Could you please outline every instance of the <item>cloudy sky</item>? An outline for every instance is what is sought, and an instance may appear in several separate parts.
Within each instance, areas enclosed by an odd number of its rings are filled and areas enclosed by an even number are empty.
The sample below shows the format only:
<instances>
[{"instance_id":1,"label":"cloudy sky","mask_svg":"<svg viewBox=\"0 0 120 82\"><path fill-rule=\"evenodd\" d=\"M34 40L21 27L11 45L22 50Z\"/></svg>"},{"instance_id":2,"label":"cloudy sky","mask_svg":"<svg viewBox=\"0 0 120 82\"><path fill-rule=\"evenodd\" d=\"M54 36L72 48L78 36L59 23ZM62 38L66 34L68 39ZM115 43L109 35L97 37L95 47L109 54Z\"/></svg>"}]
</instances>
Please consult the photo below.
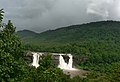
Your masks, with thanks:
<instances>
[{"instance_id":1,"label":"cloudy sky","mask_svg":"<svg viewBox=\"0 0 120 82\"><path fill-rule=\"evenodd\" d=\"M5 16L4 21L11 19L16 27L17 27L17 30L21 30L26 29L32 30L37 32L41 32L46 30L59 28L59 27L72 25L84 23L89 22L105 20L120 20L120 0L0 0L0 8L3 8L5 12Z\"/></svg>"}]
</instances>

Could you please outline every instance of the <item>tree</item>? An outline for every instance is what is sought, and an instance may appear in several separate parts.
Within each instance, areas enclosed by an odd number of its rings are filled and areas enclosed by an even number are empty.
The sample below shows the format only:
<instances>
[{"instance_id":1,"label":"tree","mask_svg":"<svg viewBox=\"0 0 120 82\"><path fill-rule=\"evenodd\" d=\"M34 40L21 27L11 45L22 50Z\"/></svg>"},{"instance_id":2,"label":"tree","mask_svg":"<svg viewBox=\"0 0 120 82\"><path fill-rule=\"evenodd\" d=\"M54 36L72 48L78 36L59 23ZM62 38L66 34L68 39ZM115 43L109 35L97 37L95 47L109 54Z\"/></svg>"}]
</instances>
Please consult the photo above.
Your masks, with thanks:
<instances>
[{"instance_id":1,"label":"tree","mask_svg":"<svg viewBox=\"0 0 120 82\"><path fill-rule=\"evenodd\" d=\"M1 24L3 17L3 13L4 13L3 9L0 9L0 24Z\"/></svg>"},{"instance_id":2,"label":"tree","mask_svg":"<svg viewBox=\"0 0 120 82\"><path fill-rule=\"evenodd\" d=\"M23 72L24 74L24 69L25 65L24 65L22 57L23 51L20 40L19 39L16 35L15 30L16 29L13 25L11 21L9 20L7 24L6 25L1 27L2 28L3 28L0 32L0 82L3 82L16 81L21 77L22 77ZM1 8L0 13L0 24L2 23L3 15L3 11Z\"/></svg>"}]
</instances>

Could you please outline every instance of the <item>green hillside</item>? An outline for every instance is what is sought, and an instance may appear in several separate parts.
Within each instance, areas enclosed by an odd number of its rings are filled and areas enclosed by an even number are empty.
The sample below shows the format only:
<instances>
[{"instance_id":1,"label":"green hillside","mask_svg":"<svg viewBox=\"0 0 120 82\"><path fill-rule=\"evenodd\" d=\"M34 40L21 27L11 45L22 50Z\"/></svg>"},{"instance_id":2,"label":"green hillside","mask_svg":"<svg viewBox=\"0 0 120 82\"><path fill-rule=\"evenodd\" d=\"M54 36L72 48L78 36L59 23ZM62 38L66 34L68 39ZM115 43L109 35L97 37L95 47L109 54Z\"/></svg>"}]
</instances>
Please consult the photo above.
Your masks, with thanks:
<instances>
[{"instance_id":1,"label":"green hillside","mask_svg":"<svg viewBox=\"0 0 120 82\"><path fill-rule=\"evenodd\" d=\"M23 34L21 35L20 35L22 40L24 44L26 49L28 50L37 51L54 52L58 52L71 53L80 55L81 54L89 56L92 54L92 56L96 56L98 55L102 57L104 60L102 59L101 59L96 63L105 62L112 62L111 60L116 61L119 61L120 57L119 55L120 51L120 22L114 21L101 21L99 22L94 22L86 24L78 25L74 25L66 27L59 28L54 30L49 30L45 32L40 33L36 33L26 30L19 32L21 31L17 32ZM95 60L98 59L100 58L98 57L95 58L97 59L93 60L90 61L92 62L96 62ZM110 60L106 60L105 59L109 55ZM115 59L111 56L115 56L116 57ZM24 35L26 36L23 36Z\"/></svg>"},{"instance_id":2,"label":"green hillside","mask_svg":"<svg viewBox=\"0 0 120 82\"><path fill-rule=\"evenodd\" d=\"M45 32L39 33L35 33L27 30L21 31L18 32L24 44L26 50L38 51L47 52L54 52L67 53L71 53L79 59L76 59L78 68L84 69L90 71L90 72L85 80L86 81L80 81L81 82L120 82L120 77L119 79L120 73L120 67L119 69L120 63L120 22L114 21L101 21L99 22L95 22L79 25L74 25L66 27L59 28L54 30L49 30ZM79 78L75 78L75 80L80 80ZM76 82L80 82L78 81L76 81Z\"/></svg>"},{"instance_id":3,"label":"green hillside","mask_svg":"<svg viewBox=\"0 0 120 82\"><path fill-rule=\"evenodd\" d=\"M28 30L21 30L23 31L18 31L19 34L21 38L34 37L38 35L38 34L32 31Z\"/></svg>"},{"instance_id":4,"label":"green hillside","mask_svg":"<svg viewBox=\"0 0 120 82\"><path fill-rule=\"evenodd\" d=\"M25 30L17 32L20 34L20 35L23 41L24 41L31 44L36 45L40 45L44 44L45 45L50 44L48 45L55 43L55 44L57 43L61 45L62 43L62 45L67 43L80 42L84 42L93 40L94 41L98 40L102 41L117 42L117 44L120 40L120 22L110 21L102 21L100 22L94 22L86 24L78 25L74 25L66 27L59 28L54 30L50 30L40 33L39 34L31 31Z\"/></svg>"}]
</instances>

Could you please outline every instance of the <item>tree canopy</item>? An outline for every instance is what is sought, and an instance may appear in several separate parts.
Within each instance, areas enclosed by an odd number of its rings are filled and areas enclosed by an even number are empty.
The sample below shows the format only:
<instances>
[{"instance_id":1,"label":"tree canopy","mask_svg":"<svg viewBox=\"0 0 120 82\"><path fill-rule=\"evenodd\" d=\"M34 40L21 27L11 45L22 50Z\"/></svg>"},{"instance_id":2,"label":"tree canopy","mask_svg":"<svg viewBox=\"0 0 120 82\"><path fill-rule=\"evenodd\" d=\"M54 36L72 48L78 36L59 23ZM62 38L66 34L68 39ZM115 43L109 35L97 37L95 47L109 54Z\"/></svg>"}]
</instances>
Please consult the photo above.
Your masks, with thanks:
<instances>
[{"instance_id":1,"label":"tree canopy","mask_svg":"<svg viewBox=\"0 0 120 82\"><path fill-rule=\"evenodd\" d=\"M23 51L21 43L15 32L15 28L16 29L13 25L11 21L9 20L7 24L1 27L3 29L0 32L0 81L2 82L17 81L18 79L19 78L20 78L23 72L24 64L22 60L22 57ZM0 11L0 24L2 24L3 14L4 13L2 8Z\"/></svg>"}]
</instances>

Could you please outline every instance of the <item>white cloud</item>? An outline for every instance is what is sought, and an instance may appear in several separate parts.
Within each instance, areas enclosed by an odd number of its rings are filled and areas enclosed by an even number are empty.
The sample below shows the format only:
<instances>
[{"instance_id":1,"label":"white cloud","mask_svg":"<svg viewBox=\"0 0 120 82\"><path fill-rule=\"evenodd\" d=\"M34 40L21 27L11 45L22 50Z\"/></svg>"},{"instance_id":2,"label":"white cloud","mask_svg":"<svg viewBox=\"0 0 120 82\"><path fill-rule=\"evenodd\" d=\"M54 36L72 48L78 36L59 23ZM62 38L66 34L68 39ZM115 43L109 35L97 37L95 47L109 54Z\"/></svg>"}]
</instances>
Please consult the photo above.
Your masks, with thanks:
<instances>
[{"instance_id":1,"label":"white cloud","mask_svg":"<svg viewBox=\"0 0 120 82\"><path fill-rule=\"evenodd\" d=\"M89 0L91 1L88 5L87 12L88 14L92 14L100 16L104 19L108 19L119 20L117 19L120 15L119 16L120 12L120 0Z\"/></svg>"},{"instance_id":2,"label":"white cloud","mask_svg":"<svg viewBox=\"0 0 120 82\"><path fill-rule=\"evenodd\" d=\"M120 16L120 0L21 0L0 0L0 8L4 8L5 12L5 16L6 20L11 19L18 28L19 29L28 29L41 32L41 31L45 31L45 30L57 28L62 26L66 26L74 24L78 24L88 22L94 21L107 19L120 20L119 18Z\"/></svg>"},{"instance_id":3,"label":"white cloud","mask_svg":"<svg viewBox=\"0 0 120 82\"><path fill-rule=\"evenodd\" d=\"M101 1L95 0L90 0L92 1L88 4L87 13L90 14L95 14L100 16L104 18L107 18L109 15L109 10L108 10L114 2L114 0L99 0Z\"/></svg>"}]
</instances>

